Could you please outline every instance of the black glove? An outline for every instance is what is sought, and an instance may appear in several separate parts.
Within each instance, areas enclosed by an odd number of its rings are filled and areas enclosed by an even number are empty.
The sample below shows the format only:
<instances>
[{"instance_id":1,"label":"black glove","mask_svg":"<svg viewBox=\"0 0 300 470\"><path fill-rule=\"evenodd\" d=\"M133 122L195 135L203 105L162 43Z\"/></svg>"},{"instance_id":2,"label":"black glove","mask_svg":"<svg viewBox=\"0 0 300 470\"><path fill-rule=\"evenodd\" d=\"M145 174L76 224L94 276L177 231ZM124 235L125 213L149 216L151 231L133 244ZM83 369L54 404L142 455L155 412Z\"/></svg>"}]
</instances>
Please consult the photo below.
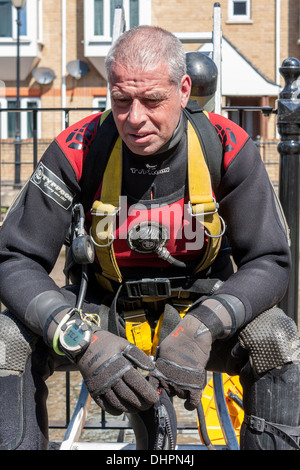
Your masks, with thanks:
<instances>
[{"instance_id":1,"label":"black glove","mask_svg":"<svg viewBox=\"0 0 300 470\"><path fill-rule=\"evenodd\" d=\"M98 405L110 414L119 415L125 412L133 413L149 409L159 398L157 390L152 387L149 382L135 367L148 371L153 370L155 365L151 359L142 351L125 339L104 330L92 319L98 315L81 314L75 309L61 309L58 314L51 316L44 336L46 343L54 349L59 354L66 354L69 359L76 363L82 375L91 396ZM91 329L92 336L90 341L83 351L73 356L64 349L59 340L59 333L70 320L81 318L88 323Z\"/></svg>"},{"instance_id":2,"label":"black glove","mask_svg":"<svg viewBox=\"0 0 300 470\"><path fill-rule=\"evenodd\" d=\"M200 402L205 380L205 369L210 353L212 342L212 336L208 328L200 321L192 315L186 315L180 322L176 328L163 340L159 348L158 357L155 368L150 374L150 383L157 387L158 382L167 392L170 397L176 395L180 398L185 399L185 408L189 410L195 409Z\"/></svg>"},{"instance_id":3,"label":"black glove","mask_svg":"<svg viewBox=\"0 0 300 470\"><path fill-rule=\"evenodd\" d=\"M218 302L208 300L207 304L216 309L217 313L206 305L198 303L195 303L185 317L181 320L177 326L162 342L158 351L158 358L156 362L156 368L150 374L150 383L157 387L158 381L171 397L175 395L186 400L185 405L186 409L191 410L195 409L200 402L205 380L205 368L210 354L212 343L216 338L220 338L226 336L226 331L231 329L231 318L226 309Z\"/></svg>"},{"instance_id":4,"label":"black glove","mask_svg":"<svg viewBox=\"0 0 300 470\"><path fill-rule=\"evenodd\" d=\"M135 367L148 371L153 370L154 364L146 354L126 340L106 331L98 328L93 334L91 342L87 349L76 360L79 369L85 381L88 390L95 402L103 409L113 415L119 415L123 412L135 413L136 412L149 409L159 398L157 392Z\"/></svg>"}]
</instances>

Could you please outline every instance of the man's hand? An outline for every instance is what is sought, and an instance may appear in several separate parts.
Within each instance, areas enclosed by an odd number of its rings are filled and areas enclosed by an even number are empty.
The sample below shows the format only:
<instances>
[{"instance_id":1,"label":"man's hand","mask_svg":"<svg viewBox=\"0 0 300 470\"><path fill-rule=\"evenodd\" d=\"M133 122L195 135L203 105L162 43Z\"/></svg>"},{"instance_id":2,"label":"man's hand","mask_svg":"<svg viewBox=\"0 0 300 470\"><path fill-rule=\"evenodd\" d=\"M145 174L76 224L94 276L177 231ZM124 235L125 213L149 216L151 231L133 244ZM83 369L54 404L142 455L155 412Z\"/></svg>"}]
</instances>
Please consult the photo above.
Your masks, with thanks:
<instances>
[{"instance_id":1,"label":"man's hand","mask_svg":"<svg viewBox=\"0 0 300 470\"><path fill-rule=\"evenodd\" d=\"M99 329L94 332L89 346L77 360L77 364L85 382L88 390L95 402L103 409L113 415L119 415L125 412L132 413L149 409L158 399L159 397L157 392L135 367L148 371L153 370L154 364L147 356L146 354L126 340L104 330Z\"/></svg>"},{"instance_id":2,"label":"man's hand","mask_svg":"<svg viewBox=\"0 0 300 470\"><path fill-rule=\"evenodd\" d=\"M212 335L208 328L200 321L192 315L186 315L172 332L162 342L159 351L155 369L150 374L150 382L155 388L159 384L166 390L169 396L176 395L181 398L186 399L185 404L185 408L189 410L195 409L200 402L205 380L205 369L210 353L212 342Z\"/></svg>"}]
</instances>

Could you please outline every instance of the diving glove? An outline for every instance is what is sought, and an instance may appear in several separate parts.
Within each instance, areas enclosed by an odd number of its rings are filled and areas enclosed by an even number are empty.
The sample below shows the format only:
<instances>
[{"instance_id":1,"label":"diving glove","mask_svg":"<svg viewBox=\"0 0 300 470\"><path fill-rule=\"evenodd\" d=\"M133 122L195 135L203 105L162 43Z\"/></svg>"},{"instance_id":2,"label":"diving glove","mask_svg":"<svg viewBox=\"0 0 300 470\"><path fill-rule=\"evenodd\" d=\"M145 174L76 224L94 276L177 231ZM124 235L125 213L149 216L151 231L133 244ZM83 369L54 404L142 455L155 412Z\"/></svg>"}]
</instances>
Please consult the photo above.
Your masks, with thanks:
<instances>
[{"instance_id":1,"label":"diving glove","mask_svg":"<svg viewBox=\"0 0 300 470\"><path fill-rule=\"evenodd\" d=\"M159 383L167 392L171 396L176 395L180 398L185 399L185 407L189 410L195 409L200 401L205 379L205 368L209 358L212 344L216 339L225 339L231 336L244 321L245 314L243 304L234 297L226 294L199 300L193 304L186 315L169 335L164 339L159 347L155 369L150 374L150 382L157 387Z\"/></svg>"},{"instance_id":2,"label":"diving glove","mask_svg":"<svg viewBox=\"0 0 300 470\"><path fill-rule=\"evenodd\" d=\"M193 316L187 314L180 322L176 328L163 340L159 348L158 356L155 369L150 374L150 383L157 387L161 386L170 396L176 396L186 400L184 404L185 408L189 410L195 409L200 401L205 381L205 367L209 357L212 343L212 336L209 330L203 323Z\"/></svg>"},{"instance_id":3,"label":"diving glove","mask_svg":"<svg viewBox=\"0 0 300 470\"><path fill-rule=\"evenodd\" d=\"M158 393L149 383L137 369L138 368L150 372L154 367L154 363L146 354L128 341L105 330L93 319L93 315L83 314L75 309L70 309L67 313L63 310L59 314L59 318L54 318L48 329L47 340L48 344L52 343L53 349L59 354L65 355L78 366L90 394L96 403L103 409L113 415L119 415L125 412L133 413L146 410L159 400Z\"/></svg>"},{"instance_id":4,"label":"diving glove","mask_svg":"<svg viewBox=\"0 0 300 470\"><path fill-rule=\"evenodd\" d=\"M104 410L113 415L119 415L124 412L133 413L149 409L159 398L157 392L140 372L135 368L137 367L146 371L150 371L154 369L154 364L146 354L125 339L101 329L94 331L90 344L76 362L86 384L88 390L95 402Z\"/></svg>"}]
</instances>

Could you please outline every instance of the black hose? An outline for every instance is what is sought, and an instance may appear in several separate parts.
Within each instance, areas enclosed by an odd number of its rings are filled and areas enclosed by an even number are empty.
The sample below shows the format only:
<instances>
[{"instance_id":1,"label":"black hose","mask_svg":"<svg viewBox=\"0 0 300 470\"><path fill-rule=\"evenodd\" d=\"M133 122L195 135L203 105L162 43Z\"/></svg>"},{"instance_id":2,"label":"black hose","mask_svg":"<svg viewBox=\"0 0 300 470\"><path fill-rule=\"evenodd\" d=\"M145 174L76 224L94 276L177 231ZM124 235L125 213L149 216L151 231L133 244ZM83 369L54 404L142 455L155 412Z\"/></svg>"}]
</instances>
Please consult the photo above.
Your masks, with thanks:
<instances>
[{"instance_id":1,"label":"black hose","mask_svg":"<svg viewBox=\"0 0 300 470\"><path fill-rule=\"evenodd\" d=\"M82 265L82 275L81 279L80 288L77 300L76 307L79 310L81 310L85 297L87 289L88 282L87 265Z\"/></svg>"},{"instance_id":2,"label":"black hose","mask_svg":"<svg viewBox=\"0 0 300 470\"><path fill-rule=\"evenodd\" d=\"M199 429L203 442L209 451L210 450L216 450L216 449L211 442L211 441L208 435L205 419L203 407L201 402L200 402L197 407L197 411L199 423Z\"/></svg>"},{"instance_id":3,"label":"black hose","mask_svg":"<svg viewBox=\"0 0 300 470\"><path fill-rule=\"evenodd\" d=\"M186 262L180 261L174 258L167 249L166 247L158 246L154 251L156 252L159 257L160 258L168 262L174 266L177 267L183 268L187 268L195 265L195 261L190 262Z\"/></svg>"}]
</instances>

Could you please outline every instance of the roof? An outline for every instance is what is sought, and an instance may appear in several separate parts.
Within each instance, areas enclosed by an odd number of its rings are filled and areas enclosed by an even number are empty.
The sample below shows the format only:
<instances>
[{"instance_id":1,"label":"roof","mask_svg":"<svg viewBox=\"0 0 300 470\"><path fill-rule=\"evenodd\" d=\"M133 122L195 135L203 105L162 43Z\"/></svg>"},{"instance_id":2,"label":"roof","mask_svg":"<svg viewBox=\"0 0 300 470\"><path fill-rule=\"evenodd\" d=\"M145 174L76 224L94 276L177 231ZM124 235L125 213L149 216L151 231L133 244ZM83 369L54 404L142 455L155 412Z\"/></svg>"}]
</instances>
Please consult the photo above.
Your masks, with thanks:
<instances>
[{"instance_id":1,"label":"roof","mask_svg":"<svg viewBox=\"0 0 300 470\"><path fill-rule=\"evenodd\" d=\"M237 51L229 41L223 37L222 40L222 73L221 77L222 81L222 95L227 96L278 96L281 89L280 86L267 80L241 53ZM200 47L199 51L208 53L212 51L212 43L207 43Z\"/></svg>"}]
</instances>

